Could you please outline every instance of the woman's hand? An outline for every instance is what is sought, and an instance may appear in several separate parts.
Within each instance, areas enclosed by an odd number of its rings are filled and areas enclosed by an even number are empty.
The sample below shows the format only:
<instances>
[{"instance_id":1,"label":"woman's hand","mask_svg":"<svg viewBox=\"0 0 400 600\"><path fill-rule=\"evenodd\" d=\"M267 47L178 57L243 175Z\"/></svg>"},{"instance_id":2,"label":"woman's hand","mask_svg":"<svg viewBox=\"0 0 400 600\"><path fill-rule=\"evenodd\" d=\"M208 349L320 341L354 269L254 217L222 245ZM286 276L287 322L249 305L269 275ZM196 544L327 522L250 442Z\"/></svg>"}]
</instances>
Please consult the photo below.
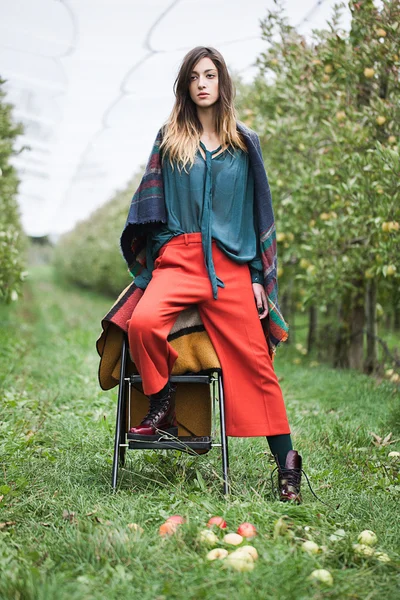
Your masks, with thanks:
<instances>
[{"instance_id":1,"label":"woman's hand","mask_svg":"<svg viewBox=\"0 0 400 600\"><path fill-rule=\"evenodd\" d=\"M268 305L265 290L263 285L259 283L253 283L252 285L258 311L259 311L259 318L261 319L265 318L268 314Z\"/></svg>"}]
</instances>

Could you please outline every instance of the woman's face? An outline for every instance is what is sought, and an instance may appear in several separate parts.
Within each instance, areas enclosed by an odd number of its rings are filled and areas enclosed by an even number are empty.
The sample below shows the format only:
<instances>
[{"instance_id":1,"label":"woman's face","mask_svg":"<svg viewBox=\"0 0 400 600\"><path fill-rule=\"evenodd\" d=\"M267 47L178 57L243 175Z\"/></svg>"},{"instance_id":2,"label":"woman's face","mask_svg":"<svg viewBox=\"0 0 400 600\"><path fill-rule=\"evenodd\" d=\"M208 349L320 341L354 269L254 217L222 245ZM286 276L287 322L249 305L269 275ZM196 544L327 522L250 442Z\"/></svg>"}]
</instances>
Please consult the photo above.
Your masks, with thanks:
<instances>
[{"instance_id":1,"label":"woman's face","mask_svg":"<svg viewBox=\"0 0 400 600\"><path fill-rule=\"evenodd\" d=\"M218 71L215 65L211 59L207 57L204 57L194 66L190 78L189 89L190 97L197 106L205 108L213 105L219 98L219 92Z\"/></svg>"}]
</instances>

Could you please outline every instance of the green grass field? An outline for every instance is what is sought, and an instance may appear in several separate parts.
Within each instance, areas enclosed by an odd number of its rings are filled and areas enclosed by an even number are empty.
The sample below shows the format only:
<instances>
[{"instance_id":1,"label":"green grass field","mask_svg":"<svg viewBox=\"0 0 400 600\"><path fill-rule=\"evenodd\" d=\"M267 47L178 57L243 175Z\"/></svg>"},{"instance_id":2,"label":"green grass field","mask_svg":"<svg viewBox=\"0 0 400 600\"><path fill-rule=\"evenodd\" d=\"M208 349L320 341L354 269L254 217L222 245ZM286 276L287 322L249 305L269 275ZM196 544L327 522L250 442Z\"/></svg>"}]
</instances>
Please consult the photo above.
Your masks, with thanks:
<instances>
[{"instance_id":1,"label":"green grass field","mask_svg":"<svg viewBox=\"0 0 400 600\"><path fill-rule=\"evenodd\" d=\"M184 599L256 599L275 600L400 598L399 460L388 456L390 451L400 451L400 422L399 389L387 381L380 382L358 373L334 370L302 356L300 365L293 362L300 354L288 344L279 349L275 364L286 401L295 447L303 455L303 466L315 491L329 507L314 498L303 479L303 505L295 506L279 503L271 493L270 473L274 465L265 438L230 439L232 495L226 499L221 490L219 449L198 457L172 452L131 452L120 474L118 491L113 495L110 484L117 389L102 393L97 382L98 357L95 348L101 319L113 301L54 283L49 267L33 268L23 299L17 306L1 308L0 381L2 389L1 430L2 481L0 487L0 598L20 600L63 600L137 598L144 600ZM231 532L244 520L255 524L259 533L253 544L260 554L252 572L238 572L227 568L224 561L206 561L207 548L196 539L211 515L223 515ZM390 562L356 554L352 546L363 529L372 529L378 538L376 549L389 554ZM172 538L159 538L158 528L170 514L181 514L188 520ZM308 579L314 569L328 569L333 577L333 586ZM300 546L308 538L324 548L310 557ZM371 432L383 438L392 432L391 444L375 446ZM335 542L329 537L340 527L347 534ZM136 522L145 530L139 535L127 526ZM287 526L286 533L275 526L280 518Z\"/></svg>"}]
</instances>

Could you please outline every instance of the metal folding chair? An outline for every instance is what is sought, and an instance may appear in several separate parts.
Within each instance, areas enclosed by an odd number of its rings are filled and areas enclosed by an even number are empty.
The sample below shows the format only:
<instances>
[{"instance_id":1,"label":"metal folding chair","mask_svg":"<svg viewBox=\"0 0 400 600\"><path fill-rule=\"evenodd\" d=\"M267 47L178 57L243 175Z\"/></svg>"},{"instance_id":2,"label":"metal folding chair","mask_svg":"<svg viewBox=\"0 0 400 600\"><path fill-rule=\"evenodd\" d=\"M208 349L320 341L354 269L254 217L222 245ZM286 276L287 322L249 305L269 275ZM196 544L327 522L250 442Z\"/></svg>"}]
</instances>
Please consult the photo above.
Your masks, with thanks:
<instances>
[{"instance_id":1,"label":"metal folding chair","mask_svg":"<svg viewBox=\"0 0 400 600\"><path fill-rule=\"evenodd\" d=\"M181 436L173 438L160 434L158 441L140 441L129 439L128 426L130 422L131 392L133 384L141 382L141 376L136 374L127 376L128 344L128 337L124 334L121 352L121 365L118 392L118 398L112 476L112 488L116 490L119 466L125 465L126 450L163 449L172 449L185 452L198 451L206 452L215 447L220 447L222 455L223 493L228 494L230 490L228 475L229 465L228 442L225 429L225 411L222 369L217 369L209 374L191 373L180 375L171 375L170 380L176 383L199 383L211 386L212 410L212 430L210 436L197 437ZM218 393L220 432L220 442L216 442L216 421L217 387Z\"/></svg>"}]
</instances>

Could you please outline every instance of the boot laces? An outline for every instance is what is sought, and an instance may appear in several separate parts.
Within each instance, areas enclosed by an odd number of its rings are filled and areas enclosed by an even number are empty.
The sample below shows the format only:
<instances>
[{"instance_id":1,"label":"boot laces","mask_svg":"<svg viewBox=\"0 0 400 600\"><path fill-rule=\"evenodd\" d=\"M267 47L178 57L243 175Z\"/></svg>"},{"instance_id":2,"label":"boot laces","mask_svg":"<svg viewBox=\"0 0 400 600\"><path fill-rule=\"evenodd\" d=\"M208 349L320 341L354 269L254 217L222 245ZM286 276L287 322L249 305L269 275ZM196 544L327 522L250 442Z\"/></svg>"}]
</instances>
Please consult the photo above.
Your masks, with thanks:
<instances>
[{"instance_id":1,"label":"boot laces","mask_svg":"<svg viewBox=\"0 0 400 600\"><path fill-rule=\"evenodd\" d=\"M150 405L149 411L144 420L156 420L163 412L167 410L170 401L170 397L160 400L152 401Z\"/></svg>"},{"instance_id":2,"label":"boot laces","mask_svg":"<svg viewBox=\"0 0 400 600\"><path fill-rule=\"evenodd\" d=\"M293 486L297 490L299 490L301 481L301 469L295 469L279 468L278 470L280 480L285 479L288 485Z\"/></svg>"},{"instance_id":3,"label":"boot laces","mask_svg":"<svg viewBox=\"0 0 400 600\"><path fill-rule=\"evenodd\" d=\"M169 390L163 398L158 398L150 397L150 405L148 413L144 419L144 420L156 420L161 414L167 410L172 399L172 395L175 389L171 384Z\"/></svg>"},{"instance_id":4,"label":"boot laces","mask_svg":"<svg viewBox=\"0 0 400 600\"><path fill-rule=\"evenodd\" d=\"M290 485L300 486L301 477L301 473L303 473L305 477L308 484L310 490L316 499L323 503L325 505L335 510L339 509L340 504L335 507L332 505L323 501L321 498L319 498L312 488L308 477L306 473L303 469L288 469L276 466L271 472L271 482L273 491L275 491L273 475L278 469L279 473L284 473L283 477L287 480Z\"/></svg>"}]
</instances>

